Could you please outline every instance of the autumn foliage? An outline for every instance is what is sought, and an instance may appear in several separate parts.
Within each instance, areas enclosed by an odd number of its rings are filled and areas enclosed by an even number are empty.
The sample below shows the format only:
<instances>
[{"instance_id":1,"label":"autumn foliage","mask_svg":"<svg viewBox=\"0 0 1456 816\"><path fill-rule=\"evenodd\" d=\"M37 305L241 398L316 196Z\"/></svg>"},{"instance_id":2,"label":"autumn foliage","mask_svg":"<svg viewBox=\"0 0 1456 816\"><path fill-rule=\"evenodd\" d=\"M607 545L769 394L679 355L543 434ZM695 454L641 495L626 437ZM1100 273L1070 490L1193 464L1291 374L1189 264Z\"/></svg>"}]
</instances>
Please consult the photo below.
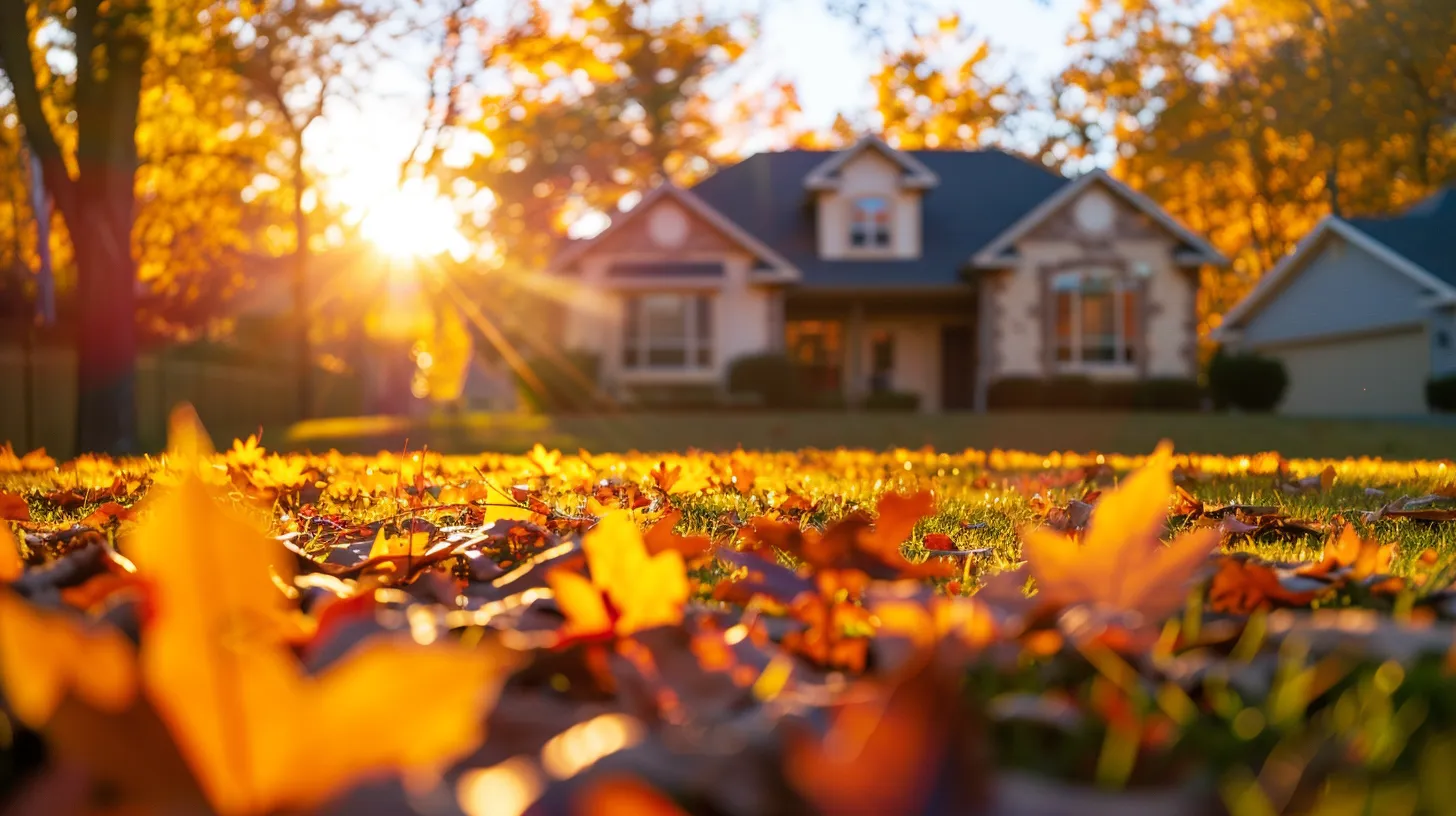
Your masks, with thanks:
<instances>
[{"instance_id":1,"label":"autumn foliage","mask_svg":"<svg viewBox=\"0 0 1456 816\"><path fill-rule=\"evenodd\" d=\"M9 725L44 741L48 755L0 794L50 813L92 813L92 800L65 792L104 789L135 812L337 812L387 800L386 812L420 812L411 797L427 791L471 815L590 808L595 812L914 812L1037 811L1047 801L1020 786L1021 775L1171 796L1170 814L1252 794L1237 782L1276 759L1252 723L1349 747L1336 765L1299 771L1313 785L1335 773L1424 795L1411 773L1454 727L1443 714L1350 727L1319 713L1352 695L1411 695L1391 673L1434 672L1426 682L1456 686L1443 667L1454 612L1444 531L1452 489L1443 463L1289 462L1276 457L1179 457L1165 444L1148 457L864 451L610 456L536 449L523 456L444 457L424 452L367 456L272 454L253 438L216 453L190 411L178 412L165 459L50 461L42 453L0 459L10 537L0 541L0 707ZM1390 500L1372 483L1413 472L1429 493ZM1406 728L1409 747L1372 754L1371 735ZM1279 498L1272 504L1219 500L1225 485ZM1214 794L1181 783L1213 773L1231 788ZM1233 753L1207 749L1218 738L1241 741Z\"/></svg>"}]
</instances>

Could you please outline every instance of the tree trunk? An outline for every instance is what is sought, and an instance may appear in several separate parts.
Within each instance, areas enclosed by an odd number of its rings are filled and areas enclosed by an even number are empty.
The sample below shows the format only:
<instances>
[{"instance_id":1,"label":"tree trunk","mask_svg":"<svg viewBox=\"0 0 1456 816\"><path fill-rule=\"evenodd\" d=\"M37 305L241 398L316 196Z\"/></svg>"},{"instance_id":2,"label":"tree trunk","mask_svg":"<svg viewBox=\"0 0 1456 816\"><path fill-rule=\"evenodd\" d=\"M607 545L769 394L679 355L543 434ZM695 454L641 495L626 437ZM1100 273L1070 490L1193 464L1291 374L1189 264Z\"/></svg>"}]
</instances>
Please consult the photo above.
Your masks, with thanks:
<instances>
[{"instance_id":1,"label":"tree trunk","mask_svg":"<svg viewBox=\"0 0 1456 816\"><path fill-rule=\"evenodd\" d=\"M78 276L76 296L77 340L77 451L129 453L136 451L135 363L137 348L135 313L135 267L129 250L130 220L106 211L106 197L91 195L92 183L81 184L80 223L72 231L90 233L94 239L74 242ZM116 170L112 184L131 183L132 174ZM101 172L102 168L83 168L82 177ZM114 240L118 236L126 236L125 242Z\"/></svg>"},{"instance_id":2,"label":"tree trunk","mask_svg":"<svg viewBox=\"0 0 1456 816\"><path fill-rule=\"evenodd\" d=\"M312 352L310 342L311 315L307 283L309 252L309 233L307 215L302 207L307 181L303 160L302 132L297 134L293 164L293 186L294 190L293 213L296 241L292 262L292 284L294 307L297 403L298 420L312 417L314 400Z\"/></svg>"}]
</instances>

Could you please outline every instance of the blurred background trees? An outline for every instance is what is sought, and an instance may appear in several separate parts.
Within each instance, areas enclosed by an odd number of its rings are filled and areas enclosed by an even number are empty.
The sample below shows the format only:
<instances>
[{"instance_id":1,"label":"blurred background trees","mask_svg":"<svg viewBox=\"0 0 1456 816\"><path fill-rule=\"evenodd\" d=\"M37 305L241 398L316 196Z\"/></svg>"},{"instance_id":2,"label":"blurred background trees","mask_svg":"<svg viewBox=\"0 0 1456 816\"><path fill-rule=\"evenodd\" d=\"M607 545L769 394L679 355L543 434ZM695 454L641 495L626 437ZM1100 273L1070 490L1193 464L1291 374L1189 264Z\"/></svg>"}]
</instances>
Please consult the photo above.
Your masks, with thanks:
<instances>
[{"instance_id":1,"label":"blurred background trees","mask_svg":"<svg viewBox=\"0 0 1456 816\"><path fill-rule=\"evenodd\" d=\"M136 354L154 344L238 336L245 305L263 303L275 347L291 350L297 416L309 414L316 368L351 365L329 338L362 330L365 313L404 284L383 272L363 273L369 236L427 195L458 244L428 260L406 300L438 304L467 298L474 306L418 325L464 326L476 345L499 355L542 324L525 304L549 299L537 275L562 235L588 235L658 181L690 184L750 152L790 147L833 148L869 132L908 148L1000 147L1070 175L1101 165L1150 196L1235 259L1230 270L1206 270L1201 313L1205 331L1325 214L1368 215L1394 211L1456 179L1456 5L1439 0L1087 0L1072 31L1066 66L1049 79L1026 76L996 42L930 0L908 7L885 0L823 0L824 8L857 26L863 47L881 56L864 83L863 103L827 124L805 121L796 88L765 43L759 4L694 0L582 0L488 4L457 0L381 5L368 0L261 0L252 3L0 0L0 266L5 320L28 323L37 289L38 231L28 192L41 180L55 205L48 219L62 335L77 348L82 446L115 450L135 443L128 411ZM402 163L382 158L388 177L417 196L389 211L381 201L353 199L332 155L358 134L339 124L390 92L411 97L421 127Z\"/></svg>"}]
</instances>

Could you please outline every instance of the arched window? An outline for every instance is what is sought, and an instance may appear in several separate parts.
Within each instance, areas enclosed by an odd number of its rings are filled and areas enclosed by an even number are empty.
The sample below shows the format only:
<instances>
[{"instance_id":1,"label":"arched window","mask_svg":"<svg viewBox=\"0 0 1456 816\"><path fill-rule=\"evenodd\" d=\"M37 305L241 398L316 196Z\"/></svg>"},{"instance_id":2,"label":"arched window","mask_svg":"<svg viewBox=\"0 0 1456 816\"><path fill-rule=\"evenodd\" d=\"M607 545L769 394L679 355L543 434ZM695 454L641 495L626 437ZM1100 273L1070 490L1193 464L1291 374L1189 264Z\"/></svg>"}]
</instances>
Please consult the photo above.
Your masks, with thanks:
<instances>
[{"instance_id":1,"label":"arched window","mask_svg":"<svg viewBox=\"0 0 1456 816\"><path fill-rule=\"evenodd\" d=\"M1139 308L1139 290L1136 284L1107 270L1058 272L1051 280L1052 313L1055 329L1055 362L1060 369L1075 369L1104 366L1113 367L1135 363L1138 346Z\"/></svg>"},{"instance_id":2,"label":"arched window","mask_svg":"<svg viewBox=\"0 0 1456 816\"><path fill-rule=\"evenodd\" d=\"M854 200L851 222L850 241L852 246L858 248L888 248L891 242L890 220L891 210L888 200L882 197L863 197Z\"/></svg>"}]
</instances>

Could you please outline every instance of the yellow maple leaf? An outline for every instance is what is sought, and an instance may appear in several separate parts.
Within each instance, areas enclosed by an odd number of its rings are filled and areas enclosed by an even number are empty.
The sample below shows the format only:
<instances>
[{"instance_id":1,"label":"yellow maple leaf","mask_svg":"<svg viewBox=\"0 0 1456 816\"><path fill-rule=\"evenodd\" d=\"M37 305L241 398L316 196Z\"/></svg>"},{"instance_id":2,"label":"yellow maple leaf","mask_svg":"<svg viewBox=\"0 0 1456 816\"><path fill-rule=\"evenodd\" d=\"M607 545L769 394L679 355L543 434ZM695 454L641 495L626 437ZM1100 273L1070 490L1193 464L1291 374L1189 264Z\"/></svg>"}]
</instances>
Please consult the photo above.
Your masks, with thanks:
<instances>
[{"instance_id":1,"label":"yellow maple leaf","mask_svg":"<svg viewBox=\"0 0 1456 816\"><path fill-rule=\"evenodd\" d=\"M1183 606L1189 579L1220 541L1217 529L1199 529L1181 535L1165 546L1161 540L1173 491L1171 445L1162 443L1143 468L1127 477L1117 489L1104 495L1094 510L1083 541L1043 528L1026 528L1021 534L1025 556L1044 601L1058 606L1089 605L1111 611L1138 613L1148 620L1160 620Z\"/></svg>"},{"instance_id":2,"label":"yellow maple leaf","mask_svg":"<svg viewBox=\"0 0 1456 816\"><path fill-rule=\"evenodd\" d=\"M645 629L678 624L682 621L682 610L690 591L681 554L673 549L650 556L642 534L627 512L610 512L584 537L583 543L590 579L566 570L555 570L546 577L568 622L562 630L567 636L588 636L613 632L623 637Z\"/></svg>"},{"instance_id":3,"label":"yellow maple leaf","mask_svg":"<svg viewBox=\"0 0 1456 816\"><path fill-rule=\"evenodd\" d=\"M91 625L79 616L63 610L44 610L34 607L10 591L0 587L0 691L18 720L33 729L43 728L69 693L101 711L116 713L126 710L135 698L138 683L136 659L131 643L117 629L99 624Z\"/></svg>"},{"instance_id":4,"label":"yellow maple leaf","mask_svg":"<svg viewBox=\"0 0 1456 816\"><path fill-rule=\"evenodd\" d=\"M20 578L24 570L24 564L21 559L18 544L5 525L0 525L0 583L10 583Z\"/></svg>"},{"instance_id":5,"label":"yellow maple leaf","mask_svg":"<svg viewBox=\"0 0 1456 816\"><path fill-rule=\"evenodd\" d=\"M287 646L290 605L271 579L274 572L286 581L291 558L275 541L219 508L200 481L189 476L157 504L129 542L128 551L152 586L154 611L143 632L142 675L148 696L173 735L214 807L225 814L252 814L317 805L359 777L394 770L428 767L452 759L479 743L483 717L509 664L497 650L441 642L427 647L387 639L364 644L316 677L307 676ZM429 688L410 704L410 716L390 725L387 737L374 715L383 699L407 688Z\"/></svg>"},{"instance_id":6,"label":"yellow maple leaf","mask_svg":"<svg viewBox=\"0 0 1456 816\"><path fill-rule=\"evenodd\" d=\"M367 558L371 560L384 557L423 557L430 548L430 534L426 532L415 532L406 536L387 537L382 527L378 533Z\"/></svg>"}]
</instances>

